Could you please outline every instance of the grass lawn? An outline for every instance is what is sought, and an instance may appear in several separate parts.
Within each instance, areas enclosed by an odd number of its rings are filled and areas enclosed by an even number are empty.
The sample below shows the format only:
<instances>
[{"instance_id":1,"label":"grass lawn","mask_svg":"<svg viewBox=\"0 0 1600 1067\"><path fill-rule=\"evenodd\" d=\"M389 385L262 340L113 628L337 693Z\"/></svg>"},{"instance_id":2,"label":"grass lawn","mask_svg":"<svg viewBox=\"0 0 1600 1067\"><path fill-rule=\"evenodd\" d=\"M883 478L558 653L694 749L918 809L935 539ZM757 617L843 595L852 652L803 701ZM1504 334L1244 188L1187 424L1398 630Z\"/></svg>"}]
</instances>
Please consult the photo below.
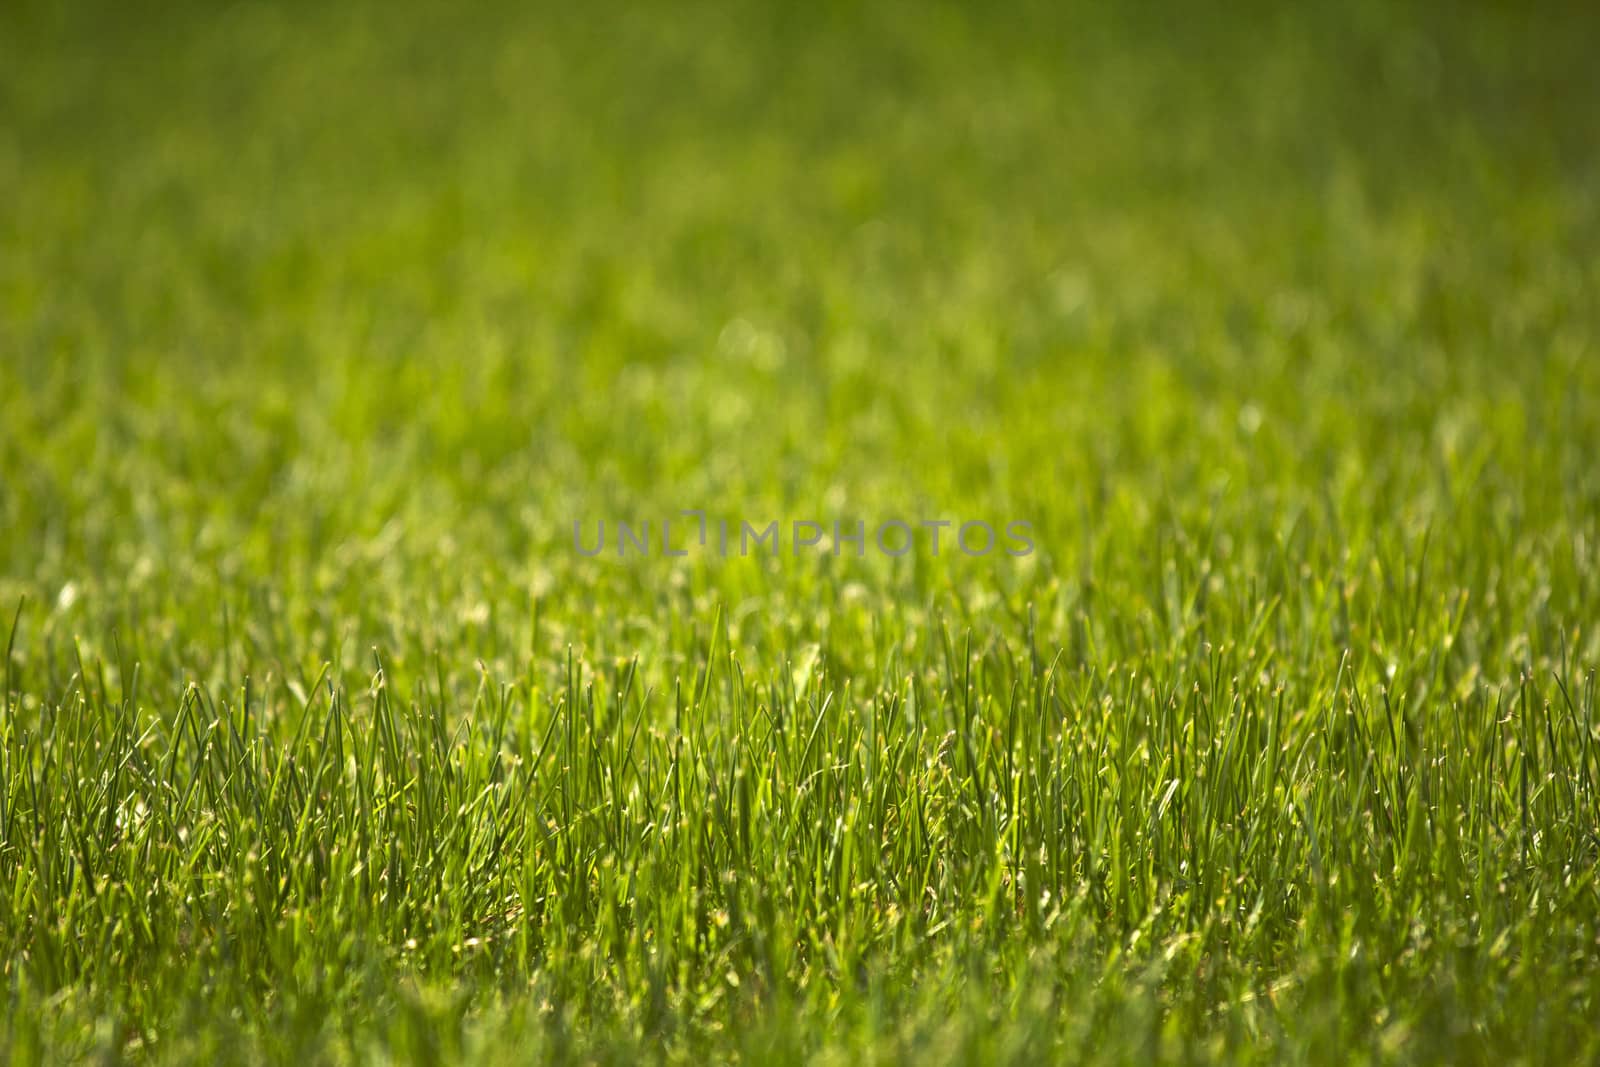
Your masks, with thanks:
<instances>
[{"instance_id":1,"label":"grass lawn","mask_svg":"<svg viewBox=\"0 0 1600 1067\"><path fill-rule=\"evenodd\" d=\"M943 5L266 3L126 5L10 0L0 10L0 1061L505 1063L1600 1062L1600 14L1590 5Z\"/></svg>"}]
</instances>

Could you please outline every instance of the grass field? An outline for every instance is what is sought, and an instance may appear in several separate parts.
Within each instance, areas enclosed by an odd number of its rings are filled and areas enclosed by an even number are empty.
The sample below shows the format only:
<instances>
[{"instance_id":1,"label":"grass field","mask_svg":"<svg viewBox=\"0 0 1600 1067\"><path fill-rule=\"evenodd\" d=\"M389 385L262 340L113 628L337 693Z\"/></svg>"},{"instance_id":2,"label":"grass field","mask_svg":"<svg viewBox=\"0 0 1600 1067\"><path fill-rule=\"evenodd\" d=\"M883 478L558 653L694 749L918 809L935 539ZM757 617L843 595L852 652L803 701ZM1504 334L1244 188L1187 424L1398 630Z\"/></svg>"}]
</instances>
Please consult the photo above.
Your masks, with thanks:
<instances>
[{"instance_id":1,"label":"grass field","mask_svg":"<svg viewBox=\"0 0 1600 1067\"><path fill-rule=\"evenodd\" d=\"M1582 5L1259 6L633 5L88 5L15 0L0 6L0 641L0 1061L317 1062L1600 1062L1600 66L1600 14ZM598 527L669 521L686 553L586 551ZM968 555L949 540L964 522L1028 523L1033 552ZM779 547L718 552L715 526L776 521ZM882 552L873 531L908 522L912 551ZM713 538L694 542L685 509L704 511ZM817 544L794 546L793 523L817 522Z\"/></svg>"}]
</instances>

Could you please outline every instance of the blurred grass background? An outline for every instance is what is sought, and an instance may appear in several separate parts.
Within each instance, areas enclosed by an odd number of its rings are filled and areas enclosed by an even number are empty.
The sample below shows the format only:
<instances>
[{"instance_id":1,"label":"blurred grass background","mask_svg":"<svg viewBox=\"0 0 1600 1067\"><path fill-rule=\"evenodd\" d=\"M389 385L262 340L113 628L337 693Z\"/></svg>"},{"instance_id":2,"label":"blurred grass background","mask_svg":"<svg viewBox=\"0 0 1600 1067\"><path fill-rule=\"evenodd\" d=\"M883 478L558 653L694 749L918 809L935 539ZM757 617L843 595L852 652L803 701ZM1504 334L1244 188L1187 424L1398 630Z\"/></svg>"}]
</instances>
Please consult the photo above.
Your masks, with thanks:
<instances>
[{"instance_id":1,"label":"blurred grass background","mask_svg":"<svg viewBox=\"0 0 1600 1067\"><path fill-rule=\"evenodd\" d=\"M1351 540L1443 524L1500 533L1450 566L1479 580L1539 524L1592 521L1596 310L1596 21L1586 6L1250 6L1227 13L1160 7L692 4L652 7L270 5L99 7L21 2L0 15L0 420L3 594L52 601L69 581L93 613L139 604L150 635L249 590L290 615L286 634L257 634L264 653L326 655L346 617L361 620L357 650L492 602L509 649L535 587L550 604L549 650L588 633L566 610L613 593L646 617L668 574L648 564L572 571L571 520L655 518L686 506L751 519L952 517L1034 521L1042 552L1020 568L940 564L670 567L702 597L777 597L866 573L891 603L980 583L1051 605L1063 629L1090 575L1142 557L1166 521L1232 538L1244 574L1276 538L1299 536L1314 570L1338 569ZM1553 558L1549 609L1567 617L1593 598L1592 557ZM216 643L204 634L176 660L204 660Z\"/></svg>"}]
</instances>

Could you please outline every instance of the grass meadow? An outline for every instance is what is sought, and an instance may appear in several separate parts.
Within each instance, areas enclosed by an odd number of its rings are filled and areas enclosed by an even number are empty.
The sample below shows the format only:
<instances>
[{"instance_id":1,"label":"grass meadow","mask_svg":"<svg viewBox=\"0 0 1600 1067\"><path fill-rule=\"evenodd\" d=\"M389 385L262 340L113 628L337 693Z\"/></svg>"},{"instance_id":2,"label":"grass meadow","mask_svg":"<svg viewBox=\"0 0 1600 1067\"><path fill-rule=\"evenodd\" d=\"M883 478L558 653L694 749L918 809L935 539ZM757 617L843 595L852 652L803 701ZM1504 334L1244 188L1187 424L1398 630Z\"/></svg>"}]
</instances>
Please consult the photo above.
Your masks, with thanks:
<instances>
[{"instance_id":1,"label":"grass meadow","mask_svg":"<svg viewBox=\"0 0 1600 1067\"><path fill-rule=\"evenodd\" d=\"M13 1063L1570 1063L1600 1061L1600 66L1600 16L1587 4L849 4L95 4L9 0L0 12L0 1058ZM953 540L975 522L1001 534L985 554Z\"/></svg>"}]
</instances>

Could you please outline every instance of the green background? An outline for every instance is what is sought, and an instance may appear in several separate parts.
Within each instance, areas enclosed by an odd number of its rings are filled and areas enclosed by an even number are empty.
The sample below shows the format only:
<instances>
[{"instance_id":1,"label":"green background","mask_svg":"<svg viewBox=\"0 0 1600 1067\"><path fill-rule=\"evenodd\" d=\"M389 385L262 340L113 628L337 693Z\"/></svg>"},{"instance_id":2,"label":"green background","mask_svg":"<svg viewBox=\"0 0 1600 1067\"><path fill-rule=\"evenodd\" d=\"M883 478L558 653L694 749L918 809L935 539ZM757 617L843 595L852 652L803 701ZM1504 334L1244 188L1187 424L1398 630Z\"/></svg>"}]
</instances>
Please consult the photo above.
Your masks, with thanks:
<instances>
[{"instance_id":1,"label":"green background","mask_svg":"<svg viewBox=\"0 0 1600 1067\"><path fill-rule=\"evenodd\" d=\"M852 5L89 5L22 2L0 9L0 613L12 618L0 752L0 1048L19 1058L95 1053L156 1059L754 1058L1495 1060L1593 1058L1600 997L1595 615L1600 606L1599 19L1584 5ZM686 507L732 521L1030 520L1037 551L1023 559L943 553L586 559L572 550L572 521L659 521Z\"/></svg>"}]
</instances>

